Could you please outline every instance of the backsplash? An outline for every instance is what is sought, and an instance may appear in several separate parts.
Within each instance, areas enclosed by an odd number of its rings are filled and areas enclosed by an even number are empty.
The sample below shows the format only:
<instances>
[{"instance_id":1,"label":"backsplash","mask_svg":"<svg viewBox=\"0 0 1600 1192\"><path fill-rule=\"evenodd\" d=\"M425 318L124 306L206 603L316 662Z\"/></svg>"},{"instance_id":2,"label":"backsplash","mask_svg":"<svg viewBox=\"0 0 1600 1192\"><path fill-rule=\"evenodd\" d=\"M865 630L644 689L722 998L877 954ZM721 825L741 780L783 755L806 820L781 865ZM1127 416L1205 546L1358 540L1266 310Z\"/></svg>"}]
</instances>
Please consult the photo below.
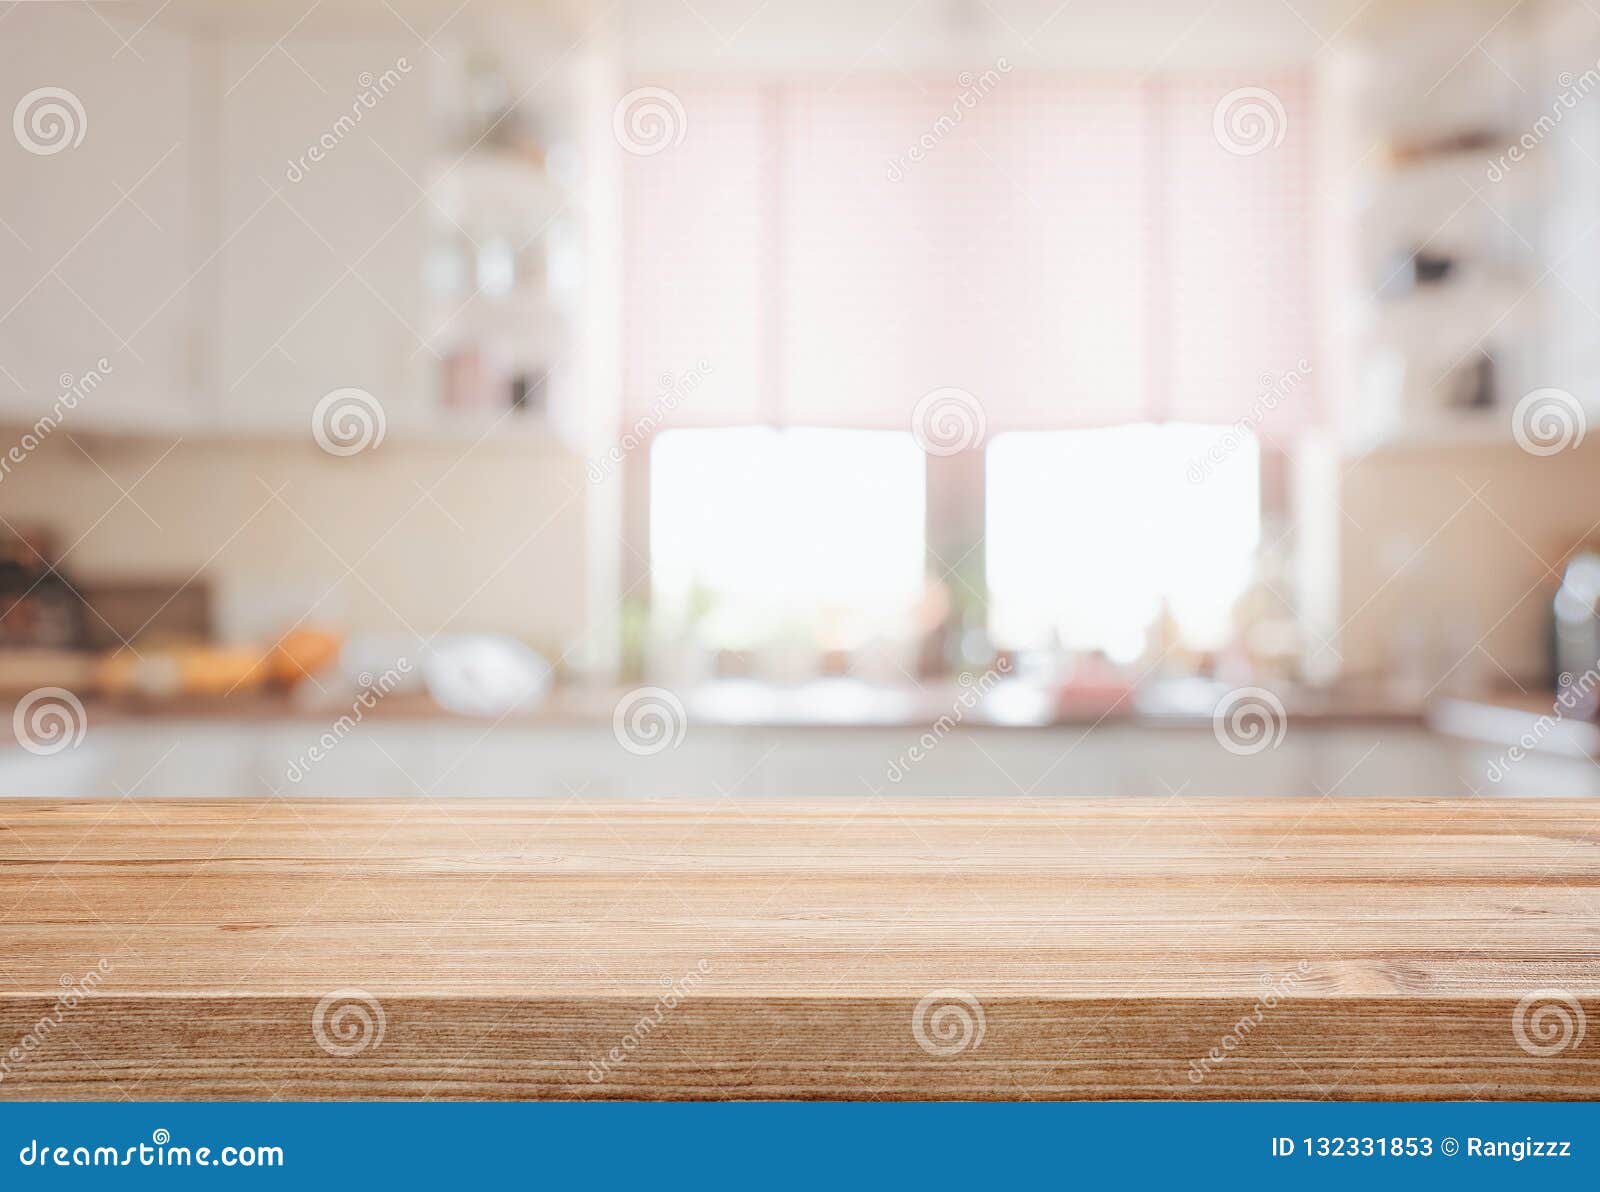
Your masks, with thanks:
<instances>
[{"instance_id":1,"label":"backsplash","mask_svg":"<svg viewBox=\"0 0 1600 1192\"><path fill-rule=\"evenodd\" d=\"M1467 654L1442 686L1547 682L1546 635L1552 597L1565 556L1580 544L1600 540L1600 444L1592 443L1547 457L1535 457L1514 446L1382 451L1344 464L1341 536L1341 631L1339 645L1346 676L1420 672L1432 684Z\"/></svg>"},{"instance_id":2,"label":"backsplash","mask_svg":"<svg viewBox=\"0 0 1600 1192\"><path fill-rule=\"evenodd\" d=\"M470 441L433 445L394 441L356 456L336 459L310 444L119 440L58 434L48 438L0 488L0 515L15 526L47 526L65 555L62 572L86 582L157 579L179 583L203 571L216 597L215 627L225 643L274 637L314 605L307 623L329 623L350 631L404 635L476 630L505 632L544 648L563 649L583 634L586 485L582 459L549 448L533 451L490 442L469 451Z\"/></svg>"}]
</instances>

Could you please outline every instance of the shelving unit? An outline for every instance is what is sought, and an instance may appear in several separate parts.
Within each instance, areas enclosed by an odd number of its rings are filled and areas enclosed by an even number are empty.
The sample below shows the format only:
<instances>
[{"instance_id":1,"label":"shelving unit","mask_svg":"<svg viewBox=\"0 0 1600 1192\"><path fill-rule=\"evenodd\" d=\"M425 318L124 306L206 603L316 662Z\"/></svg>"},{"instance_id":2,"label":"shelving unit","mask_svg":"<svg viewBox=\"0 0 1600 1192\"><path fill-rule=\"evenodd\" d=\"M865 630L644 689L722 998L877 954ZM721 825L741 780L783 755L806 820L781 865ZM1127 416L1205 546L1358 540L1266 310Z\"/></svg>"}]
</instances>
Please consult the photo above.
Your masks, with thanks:
<instances>
[{"instance_id":1,"label":"shelving unit","mask_svg":"<svg viewBox=\"0 0 1600 1192\"><path fill-rule=\"evenodd\" d=\"M570 81L548 87L528 84L514 69L515 60L480 44L455 46L440 66L439 134L427 228L429 240L425 301L433 348L444 356L443 379L436 396L442 420L491 425L511 406L513 387L521 384L525 399L543 404L575 339L583 269L575 208L581 203L581 168L574 109L578 102ZM508 424L543 417L541 409L511 412Z\"/></svg>"},{"instance_id":2,"label":"shelving unit","mask_svg":"<svg viewBox=\"0 0 1600 1192\"><path fill-rule=\"evenodd\" d=\"M1332 132L1328 160L1338 238L1347 251L1332 295L1337 327L1335 351L1348 363L1340 435L1347 455L1382 448L1436 448L1512 444L1512 413L1521 395L1542 386L1577 387L1577 380L1549 374L1553 279L1547 226L1559 145L1554 139L1507 170L1495 165L1555 98L1559 68L1582 47L1552 54L1551 12L1536 3L1510 15L1479 42L1443 17L1368 28L1339 54L1325 75L1328 107L1343 114Z\"/></svg>"}]
</instances>

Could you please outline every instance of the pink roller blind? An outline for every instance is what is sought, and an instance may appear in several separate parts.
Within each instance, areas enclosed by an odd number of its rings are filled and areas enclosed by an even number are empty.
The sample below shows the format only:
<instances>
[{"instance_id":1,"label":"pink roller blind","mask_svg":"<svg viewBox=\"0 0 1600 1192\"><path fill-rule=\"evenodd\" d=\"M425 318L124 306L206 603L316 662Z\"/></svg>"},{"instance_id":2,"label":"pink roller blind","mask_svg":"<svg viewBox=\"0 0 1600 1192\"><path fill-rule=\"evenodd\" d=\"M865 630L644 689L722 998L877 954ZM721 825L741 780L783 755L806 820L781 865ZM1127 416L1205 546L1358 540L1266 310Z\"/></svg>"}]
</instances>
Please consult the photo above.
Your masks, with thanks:
<instances>
[{"instance_id":1,"label":"pink roller blind","mask_svg":"<svg viewBox=\"0 0 1600 1192\"><path fill-rule=\"evenodd\" d=\"M1214 121L1219 98L1246 84L1236 77L1220 76L1167 79L1158 89L1163 149L1168 176L1161 205L1167 249L1165 310L1153 321L1170 329L1170 342L1162 346L1169 369L1164 394L1156 394L1158 414L1178 420L1230 422L1243 417L1266 433L1291 430L1316 419L1315 372L1286 390L1276 383L1313 359L1312 276L1314 243L1311 115L1307 83L1296 77L1273 79L1266 86L1282 105L1283 140L1275 147L1240 156L1219 148ZM1256 145L1254 127L1241 124L1236 132L1242 145ZM1246 94L1234 106L1256 102Z\"/></svg>"},{"instance_id":2,"label":"pink roller blind","mask_svg":"<svg viewBox=\"0 0 1600 1192\"><path fill-rule=\"evenodd\" d=\"M624 384L629 421L654 408L673 411L666 424L734 425L773 420L778 382L767 344L772 295L770 178L780 152L770 127L774 98L770 91L746 86L677 88L687 111L683 142L649 156L630 156L626 162L624 204L625 236ZM686 398L661 401L661 394L675 392L672 379L710 367Z\"/></svg>"},{"instance_id":3,"label":"pink roller blind","mask_svg":"<svg viewBox=\"0 0 1600 1192\"><path fill-rule=\"evenodd\" d=\"M1271 87L1285 107L1286 135L1275 147L1249 157L1227 152L1212 133L1213 108L1240 81L1222 78L1053 75L1013 71L994 78L988 92L966 107L953 80L717 85L651 79L679 95L687 121L683 144L627 163L626 298L628 418L650 409L662 376L707 360L712 378L666 417L665 425L766 424L907 428L917 399L936 387L965 388L982 403L990 429L1100 425L1154 418L1226 420L1249 416L1264 374L1280 374L1311 355L1309 117L1305 84L1295 75L1249 85ZM1311 416L1310 383L1268 412L1266 426L1287 429Z\"/></svg>"}]
</instances>

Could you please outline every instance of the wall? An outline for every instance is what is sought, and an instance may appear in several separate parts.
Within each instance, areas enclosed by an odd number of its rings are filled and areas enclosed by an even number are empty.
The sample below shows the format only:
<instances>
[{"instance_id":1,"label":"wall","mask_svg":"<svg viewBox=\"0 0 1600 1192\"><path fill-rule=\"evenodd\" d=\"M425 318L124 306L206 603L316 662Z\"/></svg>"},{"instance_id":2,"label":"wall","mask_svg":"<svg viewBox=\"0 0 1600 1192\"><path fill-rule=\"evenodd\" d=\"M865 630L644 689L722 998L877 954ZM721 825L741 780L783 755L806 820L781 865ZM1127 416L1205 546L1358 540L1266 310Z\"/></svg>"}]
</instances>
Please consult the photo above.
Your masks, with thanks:
<instances>
[{"instance_id":1,"label":"wall","mask_svg":"<svg viewBox=\"0 0 1600 1192\"><path fill-rule=\"evenodd\" d=\"M1546 681L1545 638L1549 607L1565 555L1581 543L1600 542L1600 440L1591 439L1580 447L1540 459L1512 445L1383 451L1347 463L1342 489L1340 602L1342 627L1338 643L1346 675L1418 668L1430 684L1456 666L1441 688L1478 681L1503 685Z\"/></svg>"},{"instance_id":2,"label":"wall","mask_svg":"<svg viewBox=\"0 0 1600 1192\"><path fill-rule=\"evenodd\" d=\"M390 441L360 455L336 459L311 444L136 441L74 436L66 426L0 480L0 516L15 527L48 526L65 552L64 574L85 581L160 577L183 581L202 569L214 584L221 634L229 640L270 639L310 610L313 622L403 637L478 630L503 631L556 654L581 638L584 628L584 543L587 489L582 460L550 448L489 442L428 445Z\"/></svg>"}]
</instances>

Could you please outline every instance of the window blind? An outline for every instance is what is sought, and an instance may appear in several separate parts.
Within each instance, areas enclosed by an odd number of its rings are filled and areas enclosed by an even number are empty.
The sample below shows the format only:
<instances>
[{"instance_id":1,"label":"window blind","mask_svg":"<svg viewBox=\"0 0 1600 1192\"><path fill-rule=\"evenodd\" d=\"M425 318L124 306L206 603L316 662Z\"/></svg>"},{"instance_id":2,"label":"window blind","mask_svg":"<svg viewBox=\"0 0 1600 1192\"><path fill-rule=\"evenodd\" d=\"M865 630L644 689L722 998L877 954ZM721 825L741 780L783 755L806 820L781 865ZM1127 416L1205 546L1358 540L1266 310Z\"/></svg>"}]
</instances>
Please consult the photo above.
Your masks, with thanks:
<instances>
[{"instance_id":1,"label":"window blind","mask_svg":"<svg viewBox=\"0 0 1600 1192\"><path fill-rule=\"evenodd\" d=\"M1249 80L1283 105L1283 140L1253 155L1229 152L1213 128L1217 101L1246 82L1219 76L1052 75L1017 71L990 76L983 95L950 79L720 83L651 79L676 93L686 114L682 144L625 163L626 416L631 422L654 408L662 426L765 424L907 429L917 400L934 388L963 388L981 403L989 430L1094 426L1150 419L1229 421L1247 417L1269 434L1315 418L1314 386L1300 382L1289 399L1261 402L1263 383L1311 359L1311 135L1308 86L1298 74ZM707 363L709 380L661 417L661 378Z\"/></svg>"}]
</instances>

